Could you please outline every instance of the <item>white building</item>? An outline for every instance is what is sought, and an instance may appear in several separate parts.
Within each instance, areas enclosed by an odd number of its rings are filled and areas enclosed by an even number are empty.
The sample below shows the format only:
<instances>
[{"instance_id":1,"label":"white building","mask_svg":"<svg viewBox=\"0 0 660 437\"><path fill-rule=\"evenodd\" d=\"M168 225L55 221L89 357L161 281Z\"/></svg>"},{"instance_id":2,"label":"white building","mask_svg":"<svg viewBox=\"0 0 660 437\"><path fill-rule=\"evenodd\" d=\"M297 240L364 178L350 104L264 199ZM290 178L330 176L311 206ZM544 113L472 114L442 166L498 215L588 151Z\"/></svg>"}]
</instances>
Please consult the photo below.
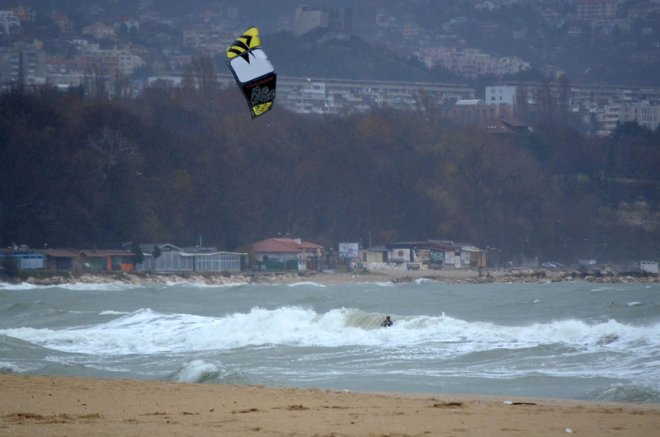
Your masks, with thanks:
<instances>
[{"instance_id":1,"label":"white building","mask_svg":"<svg viewBox=\"0 0 660 437\"><path fill-rule=\"evenodd\" d=\"M506 104L513 106L515 102L516 96L516 86L508 85L503 85L499 86L487 86L485 92L485 103L489 105L493 105Z\"/></svg>"},{"instance_id":2,"label":"white building","mask_svg":"<svg viewBox=\"0 0 660 437\"><path fill-rule=\"evenodd\" d=\"M13 12L9 11L0 11L0 35L11 35L20 33L21 27L21 21Z\"/></svg>"},{"instance_id":3,"label":"white building","mask_svg":"<svg viewBox=\"0 0 660 437\"><path fill-rule=\"evenodd\" d=\"M325 10L318 8L314 8L306 6L303 6L296 9L293 24L293 35L297 37L316 29L329 27L329 13Z\"/></svg>"},{"instance_id":4,"label":"white building","mask_svg":"<svg viewBox=\"0 0 660 437\"><path fill-rule=\"evenodd\" d=\"M298 113L337 114L362 113L378 108L389 108L401 110L419 110L425 100L433 101L439 106L454 101L474 98L474 90L466 85L451 84L355 80L298 78L279 76L277 82L277 104ZM218 83L225 88L235 88L235 79L229 75L217 75Z\"/></svg>"},{"instance_id":5,"label":"white building","mask_svg":"<svg viewBox=\"0 0 660 437\"><path fill-rule=\"evenodd\" d=\"M16 83L20 80L26 85L43 85L46 81L45 53L38 45L18 43L11 47L0 47L0 86L5 86L12 83Z\"/></svg>"},{"instance_id":6,"label":"white building","mask_svg":"<svg viewBox=\"0 0 660 437\"><path fill-rule=\"evenodd\" d=\"M651 130L656 130L660 125L660 103L652 104L649 102L641 102L624 105L621 109L621 122L630 121L636 121L638 124Z\"/></svg>"}]
</instances>

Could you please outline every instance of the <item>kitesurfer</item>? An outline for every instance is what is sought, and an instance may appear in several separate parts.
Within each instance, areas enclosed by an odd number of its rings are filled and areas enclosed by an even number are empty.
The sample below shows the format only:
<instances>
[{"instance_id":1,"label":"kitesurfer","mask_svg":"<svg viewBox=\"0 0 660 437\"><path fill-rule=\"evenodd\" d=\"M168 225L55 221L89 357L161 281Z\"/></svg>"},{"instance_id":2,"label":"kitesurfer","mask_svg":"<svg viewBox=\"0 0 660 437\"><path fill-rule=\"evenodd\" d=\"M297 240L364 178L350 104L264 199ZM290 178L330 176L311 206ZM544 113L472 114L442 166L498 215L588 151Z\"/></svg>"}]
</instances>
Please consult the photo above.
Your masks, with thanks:
<instances>
[{"instance_id":1,"label":"kitesurfer","mask_svg":"<svg viewBox=\"0 0 660 437\"><path fill-rule=\"evenodd\" d=\"M393 321L391 319L389 315L388 316L387 315L383 321L382 320L381 326L386 328L391 326L393 325Z\"/></svg>"}]
</instances>

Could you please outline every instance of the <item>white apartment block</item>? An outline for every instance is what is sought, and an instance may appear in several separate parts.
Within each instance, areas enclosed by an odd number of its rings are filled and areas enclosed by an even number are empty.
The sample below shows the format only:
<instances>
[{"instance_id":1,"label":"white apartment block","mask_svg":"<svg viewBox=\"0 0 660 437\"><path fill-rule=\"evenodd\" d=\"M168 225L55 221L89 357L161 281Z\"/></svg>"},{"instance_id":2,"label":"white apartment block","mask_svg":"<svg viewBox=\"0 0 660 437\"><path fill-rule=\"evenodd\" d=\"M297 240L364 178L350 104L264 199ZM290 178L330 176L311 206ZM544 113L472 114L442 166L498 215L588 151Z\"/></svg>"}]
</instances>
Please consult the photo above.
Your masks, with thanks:
<instances>
[{"instance_id":1,"label":"white apartment block","mask_svg":"<svg viewBox=\"0 0 660 437\"><path fill-rule=\"evenodd\" d=\"M301 36L313 30L320 28L328 28L330 17L328 11L319 8L315 8L306 6L303 6L296 9L294 16L293 27L293 35L297 37Z\"/></svg>"},{"instance_id":2,"label":"white apartment block","mask_svg":"<svg viewBox=\"0 0 660 437\"><path fill-rule=\"evenodd\" d=\"M450 71L457 72L464 76L473 78L483 75L492 74L498 76L526 71L531 67L529 63L517 57L511 57L495 58L477 49L461 49L442 47L437 47L420 50L417 55L430 69L439 64Z\"/></svg>"},{"instance_id":3,"label":"white apartment block","mask_svg":"<svg viewBox=\"0 0 660 437\"><path fill-rule=\"evenodd\" d=\"M474 98L474 90L466 85L427 83L330 79L284 77L277 77L277 104L282 106L293 112L311 114L348 114L363 113L375 108L389 108L403 110L418 110L430 100L439 106L454 101ZM236 87L234 78L229 75L218 75L218 81L223 88Z\"/></svg>"},{"instance_id":4,"label":"white apartment block","mask_svg":"<svg viewBox=\"0 0 660 437\"><path fill-rule=\"evenodd\" d=\"M0 86L4 87L8 85L22 80L24 85L41 85L45 83L46 79L45 53L37 46L19 43L11 47L0 47Z\"/></svg>"},{"instance_id":5,"label":"white apartment block","mask_svg":"<svg viewBox=\"0 0 660 437\"><path fill-rule=\"evenodd\" d=\"M611 86L582 85L569 87L568 104L571 111L588 113L593 114L599 125L600 134L609 134L616 128L617 124L629 121L637 121L640 125L653 130L657 129L660 123L660 88L642 87L625 87ZM533 109L538 94L541 88L541 83L511 83L503 85L487 86L485 90L485 103L489 105L508 104L515 108L518 101L516 94L522 89L527 97L527 104ZM550 83L549 87L554 99L558 99L560 90L556 83Z\"/></svg>"},{"instance_id":6,"label":"white apartment block","mask_svg":"<svg viewBox=\"0 0 660 437\"><path fill-rule=\"evenodd\" d=\"M21 21L13 12L9 11L0 11L0 35L9 35L16 34L20 33L21 27Z\"/></svg>"},{"instance_id":7,"label":"white apartment block","mask_svg":"<svg viewBox=\"0 0 660 437\"><path fill-rule=\"evenodd\" d=\"M624 105L621 111L621 122L632 121L636 121L638 124L651 130L657 129L660 125L660 102L653 104L646 102L639 102L641 103L636 103Z\"/></svg>"},{"instance_id":8,"label":"white apartment block","mask_svg":"<svg viewBox=\"0 0 660 437\"><path fill-rule=\"evenodd\" d=\"M431 100L439 106L451 101L474 98L474 92L472 88L462 85L427 83L416 83L381 81L372 81L325 79L287 78L278 78L278 103L291 110L300 113L339 114L362 113L377 108L389 108L403 110L418 110L424 105L423 101Z\"/></svg>"},{"instance_id":9,"label":"white apartment block","mask_svg":"<svg viewBox=\"0 0 660 437\"><path fill-rule=\"evenodd\" d=\"M496 105L505 104L513 106L515 102L516 94L516 86L508 85L504 85L500 86L487 86L485 92L485 104L490 105Z\"/></svg>"},{"instance_id":10,"label":"white apartment block","mask_svg":"<svg viewBox=\"0 0 660 437\"><path fill-rule=\"evenodd\" d=\"M616 0L578 0L577 7L577 14L578 18L589 21L594 20L611 19L615 17L617 9L617 4Z\"/></svg>"},{"instance_id":11,"label":"white apartment block","mask_svg":"<svg viewBox=\"0 0 660 437\"><path fill-rule=\"evenodd\" d=\"M82 47L80 59L83 66L100 65L110 73L118 71L127 76L131 75L134 70L145 64L143 60L140 56L132 54L128 49L99 49L97 44L90 44Z\"/></svg>"}]
</instances>

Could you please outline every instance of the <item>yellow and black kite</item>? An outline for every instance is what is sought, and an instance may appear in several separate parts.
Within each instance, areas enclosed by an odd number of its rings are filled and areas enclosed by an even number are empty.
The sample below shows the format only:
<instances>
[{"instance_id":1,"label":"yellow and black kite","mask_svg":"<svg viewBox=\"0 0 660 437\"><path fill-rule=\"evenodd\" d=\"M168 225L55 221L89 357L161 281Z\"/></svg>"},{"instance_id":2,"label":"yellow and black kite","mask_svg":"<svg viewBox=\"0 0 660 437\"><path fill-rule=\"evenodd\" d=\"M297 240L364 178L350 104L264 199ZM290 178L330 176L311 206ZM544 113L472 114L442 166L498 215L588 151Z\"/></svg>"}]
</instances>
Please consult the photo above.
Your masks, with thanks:
<instances>
[{"instance_id":1,"label":"yellow and black kite","mask_svg":"<svg viewBox=\"0 0 660 437\"><path fill-rule=\"evenodd\" d=\"M235 40L227 50L227 63L234 76L237 83L248 102L252 118L257 117L272 109L276 93L276 74L273 66L268 59L265 53L260 47L259 30L255 27L251 27Z\"/></svg>"}]
</instances>

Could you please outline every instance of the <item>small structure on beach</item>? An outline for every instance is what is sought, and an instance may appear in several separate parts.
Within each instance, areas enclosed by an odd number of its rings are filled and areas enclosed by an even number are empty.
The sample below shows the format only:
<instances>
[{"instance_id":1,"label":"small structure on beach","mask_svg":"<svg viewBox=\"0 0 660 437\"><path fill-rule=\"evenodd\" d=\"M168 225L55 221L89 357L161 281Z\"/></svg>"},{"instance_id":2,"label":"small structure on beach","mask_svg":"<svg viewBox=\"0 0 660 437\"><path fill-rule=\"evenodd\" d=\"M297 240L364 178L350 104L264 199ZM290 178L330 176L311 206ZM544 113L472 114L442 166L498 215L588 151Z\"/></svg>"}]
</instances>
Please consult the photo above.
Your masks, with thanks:
<instances>
[{"instance_id":1,"label":"small structure on beach","mask_svg":"<svg viewBox=\"0 0 660 437\"><path fill-rule=\"evenodd\" d=\"M242 271L247 257L247 253L240 253L219 251L215 248L181 248L170 243L160 244L139 244L140 249L143 254L143 261L137 265L137 271L177 273L189 272L204 273L219 273L224 272L237 273Z\"/></svg>"},{"instance_id":2,"label":"small structure on beach","mask_svg":"<svg viewBox=\"0 0 660 437\"><path fill-rule=\"evenodd\" d=\"M31 249L26 246L19 246L8 249L0 249L0 262L13 262L18 270L33 269L41 269L45 268L46 262L46 257L44 254Z\"/></svg>"},{"instance_id":3,"label":"small structure on beach","mask_svg":"<svg viewBox=\"0 0 660 437\"><path fill-rule=\"evenodd\" d=\"M45 267L49 270L85 271L96 272L131 272L134 268L134 254L128 251L118 250L107 250L87 249L81 250L59 249L47 249L38 251L45 255L46 260Z\"/></svg>"},{"instance_id":4,"label":"small structure on beach","mask_svg":"<svg viewBox=\"0 0 660 437\"><path fill-rule=\"evenodd\" d=\"M325 253L325 248L321 245L315 243L303 241L301 239L281 238L270 238L252 244L251 248L256 265L263 270L274 270L321 271L323 258Z\"/></svg>"},{"instance_id":5,"label":"small structure on beach","mask_svg":"<svg viewBox=\"0 0 660 437\"><path fill-rule=\"evenodd\" d=\"M658 274L659 271L658 266L658 262L654 261L648 261L642 260L644 261L640 261L640 270L643 272L647 273Z\"/></svg>"},{"instance_id":6,"label":"small structure on beach","mask_svg":"<svg viewBox=\"0 0 660 437\"><path fill-rule=\"evenodd\" d=\"M461 243L456 243L452 241L442 240L424 240L422 241L415 241L391 243L386 245L388 262L400 264L407 264L409 269L418 269L423 266L436 269L443 268L453 268L457 269L466 268L477 268L486 267L486 252L471 244Z\"/></svg>"}]
</instances>

